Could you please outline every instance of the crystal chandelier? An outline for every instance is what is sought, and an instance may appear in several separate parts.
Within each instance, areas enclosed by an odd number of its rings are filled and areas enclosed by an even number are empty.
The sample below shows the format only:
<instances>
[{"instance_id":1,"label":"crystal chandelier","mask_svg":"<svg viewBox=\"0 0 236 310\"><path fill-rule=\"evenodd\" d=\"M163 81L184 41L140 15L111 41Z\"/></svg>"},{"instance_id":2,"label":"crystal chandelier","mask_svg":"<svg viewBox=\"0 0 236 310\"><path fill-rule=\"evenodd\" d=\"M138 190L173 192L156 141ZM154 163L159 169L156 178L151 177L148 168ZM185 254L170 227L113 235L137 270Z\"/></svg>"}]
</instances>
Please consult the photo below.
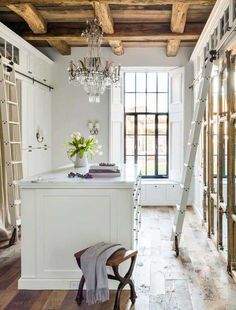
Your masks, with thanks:
<instances>
[{"instance_id":1,"label":"crystal chandelier","mask_svg":"<svg viewBox=\"0 0 236 310\"><path fill-rule=\"evenodd\" d=\"M79 60L77 65L71 60L68 70L69 74L69 81L70 81L77 85L80 84L89 96L89 102L96 103L100 103L100 96L104 93L106 89L113 84L118 84L120 77L120 65L113 68L112 62L108 61L109 60L104 61L101 57L101 46L103 34L100 22L96 18L91 21L87 21L87 28L82 32L81 36L87 38L88 46L87 52L87 56L83 60Z\"/></svg>"}]
</instances>

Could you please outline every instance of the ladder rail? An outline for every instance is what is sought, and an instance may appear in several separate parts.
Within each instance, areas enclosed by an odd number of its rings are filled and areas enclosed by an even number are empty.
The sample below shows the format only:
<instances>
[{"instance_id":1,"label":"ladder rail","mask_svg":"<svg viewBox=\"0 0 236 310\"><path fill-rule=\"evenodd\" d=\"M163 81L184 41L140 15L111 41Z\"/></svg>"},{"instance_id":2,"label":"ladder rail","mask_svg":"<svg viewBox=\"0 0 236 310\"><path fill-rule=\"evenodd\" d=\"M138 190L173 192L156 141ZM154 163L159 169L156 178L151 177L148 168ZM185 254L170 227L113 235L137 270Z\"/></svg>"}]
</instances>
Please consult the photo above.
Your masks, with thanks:
<instances>
[{"instance_id":1,"label":"ladder rail","mask_svg":"<svg viewBox=\"0 0 236 310\"><path fill-rule=\"evenodd\" d=\"M179 254L179 245L181 238L185 215L187 205L191 182L194 170L194 165L198 148L201 131L206 105L207 97L212 70L213 66L213 62L216 58L216 51L211 51L209 56L205 63L202 71L202 75L198 89L198 94L193 116L193 120L191 124L191 130L189 136L189 141L187 147L184 166L182 174L181 189L182 189L181 194L180 203L176 207L176 211L172 230L171 239L173 241L173 248L176 252L177 257Z\"/></svg>"},{"instance_id":2,"label":"ladder rail","mask_svg":"<svg viewBox=\"0 0 236 310\"><path fill-rule=\"evenodd\" d=\"M17 182L15 182L15 177L16 171L22 177L22 164L21 141L21 136L20 117L17 93L17 89L14 65L15 64L11 61L4 60L0 53L0 101L1 121L1 125L3 137L5 170L6 171L7 187L7 195L9 207L9 210L12 228L12 236L13 238L17 237L17 226L20 222L17 218L16 207L20 204L17 193L18 189ZM15 241L11 238L10 245L14 243ZM12 158L18 153L18 158L16 159ZM13 118L14 119L10 119L10 113ZM11 110L10 106L14 107Z\"/></svg>"}]
</instances>

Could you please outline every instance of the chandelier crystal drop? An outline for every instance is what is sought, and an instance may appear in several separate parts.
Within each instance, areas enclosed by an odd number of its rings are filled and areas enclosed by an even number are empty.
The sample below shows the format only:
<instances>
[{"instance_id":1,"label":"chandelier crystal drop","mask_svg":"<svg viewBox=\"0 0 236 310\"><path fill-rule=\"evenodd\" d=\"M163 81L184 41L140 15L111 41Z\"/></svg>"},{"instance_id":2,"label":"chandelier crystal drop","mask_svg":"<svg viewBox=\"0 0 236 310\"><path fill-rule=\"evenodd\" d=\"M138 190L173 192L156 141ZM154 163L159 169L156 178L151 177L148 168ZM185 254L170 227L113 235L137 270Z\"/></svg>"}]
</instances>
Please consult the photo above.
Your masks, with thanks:
<instances>
[{"instance_id":1,"label":"chandelier crystal drop","mask_svg":"<svg viewBox=\"0 0 236 310\"><path fill-rule=\"evenodd\" d=\"M87 38L88 46L87 52L87 56L83 60L79 60L77 65L71 60L68 70L69 76L69 81L76 85L81 85L89 97L89 102L94 103L100 103L100 97L105 91L109 87L113 84L118 84L120 77L120 65L114 67L111 61L106 60L106 61L101 58L101 46L103 35L101 24L96 18L91 21L87 21L87 28L82 32L81 36Z\"/></svg>"}]
</instances>

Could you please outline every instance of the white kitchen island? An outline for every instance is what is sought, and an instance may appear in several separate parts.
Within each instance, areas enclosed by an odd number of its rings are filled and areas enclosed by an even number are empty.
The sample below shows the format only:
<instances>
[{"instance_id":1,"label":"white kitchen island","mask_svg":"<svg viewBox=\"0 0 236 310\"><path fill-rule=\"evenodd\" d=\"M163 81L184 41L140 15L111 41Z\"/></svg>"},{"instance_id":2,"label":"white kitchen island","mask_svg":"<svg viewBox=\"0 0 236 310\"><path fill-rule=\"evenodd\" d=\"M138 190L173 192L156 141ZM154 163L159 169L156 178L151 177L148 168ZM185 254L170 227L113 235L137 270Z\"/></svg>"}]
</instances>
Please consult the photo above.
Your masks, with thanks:
<instances>
[{"instance_id":1,"label":"white kitchen island","mask_svg":"<svg viewBox=\"0 0 236 310\"><path fill-rule=\"evenodd\" d=\"M75 252L101 241L116 243L120 243L129 249L135 248L140 217L139 209L140 185L141 180L138 166L130 166L122 165L120 177L108 178L103 177L90 179L68 178L68 173L75 170L71 168L63 168L24 180L20 182L22 206L21 210L22 224L21 277L18 283L19 289L77 289L81 274L74 257ZM115 281L109 281L110 288L114 287Z\"/></svg>"}]
</instances>

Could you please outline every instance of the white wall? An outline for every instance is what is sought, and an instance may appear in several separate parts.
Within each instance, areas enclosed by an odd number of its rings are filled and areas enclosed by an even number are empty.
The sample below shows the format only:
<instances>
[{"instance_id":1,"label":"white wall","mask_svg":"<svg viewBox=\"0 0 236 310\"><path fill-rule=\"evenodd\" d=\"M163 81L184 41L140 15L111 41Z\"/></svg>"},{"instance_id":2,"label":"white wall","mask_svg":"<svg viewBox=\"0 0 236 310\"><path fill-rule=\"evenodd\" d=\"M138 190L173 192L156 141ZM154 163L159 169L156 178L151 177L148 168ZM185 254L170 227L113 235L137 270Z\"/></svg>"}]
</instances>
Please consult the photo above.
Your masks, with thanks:
<instances>
[{"instance_id":1,"label":"white wall","mask_svg":"<svg viewBox=\"0 0 236 310\"><path fill-rule=\"evenodd\" d=\"M68 83L67 69L70 59L76 60L85 56L86 52L86 48L72 48L72 52L71 56L62 56L53 50L54 49L40 49L56 62L53 66L52 79L55 90L53 94L52 119L52 155L53 167L57 167L68 163L68 159L66 155L66 150L63 146L64 141L68 138L73 131L79 131L84 135L88 135L87 124L88 120L99 120L101 127L98 137L99 141L102 145L104 154L94 159L94 161L108 161L108 142L109 134L108 130L109 120L109 94L108 90L101 98L101 103L97 105L88 103L88 98L84 91L80 86L76 87ZM183 66L187 64L192 52L192 48L181 48L177 57L166 57L166 48L126 48L123 56L119 57L114 55L110 48L102 48L102 54L105 59L110 59L124 67L133 66L148 66L171 67Z\"/></svg>"}]
</instances>

